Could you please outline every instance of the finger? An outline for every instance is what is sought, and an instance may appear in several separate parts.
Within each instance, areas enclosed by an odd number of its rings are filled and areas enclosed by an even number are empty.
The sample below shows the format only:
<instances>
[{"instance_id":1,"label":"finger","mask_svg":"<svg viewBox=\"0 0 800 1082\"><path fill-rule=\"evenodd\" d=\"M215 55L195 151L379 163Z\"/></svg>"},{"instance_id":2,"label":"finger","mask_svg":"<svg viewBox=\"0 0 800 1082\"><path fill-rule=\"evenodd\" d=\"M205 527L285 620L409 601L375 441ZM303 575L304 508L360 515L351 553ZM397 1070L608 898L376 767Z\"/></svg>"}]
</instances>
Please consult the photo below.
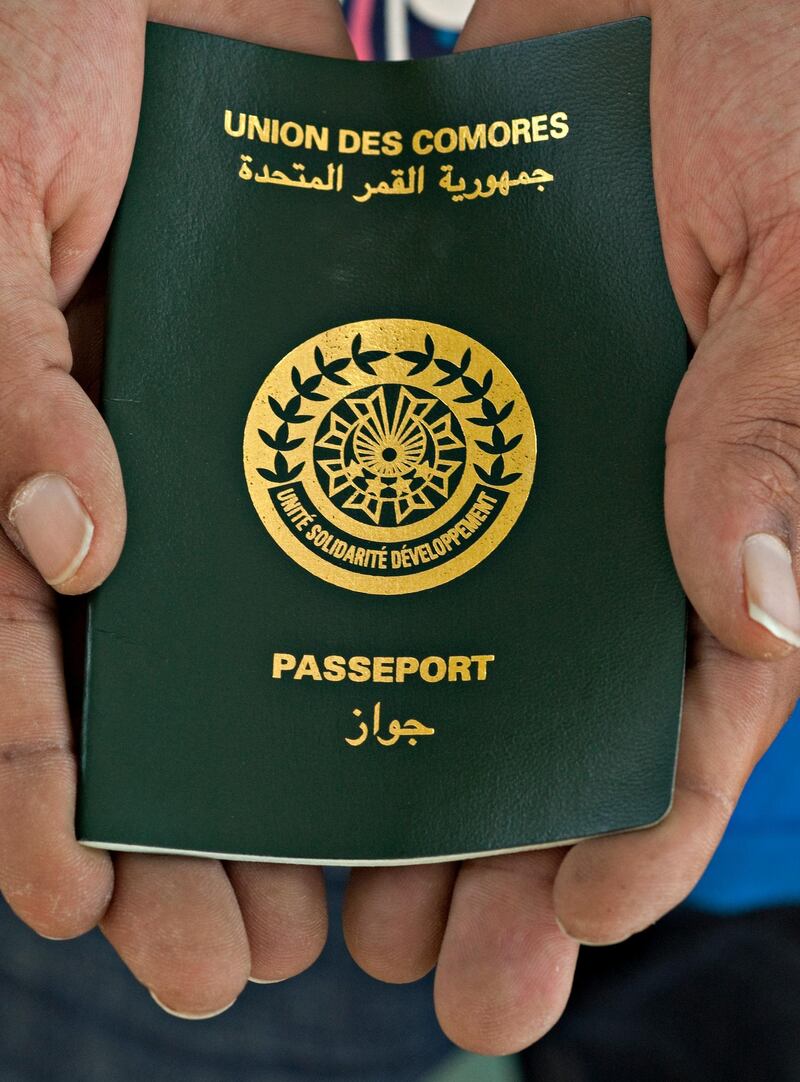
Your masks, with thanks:
<instances>
[{"instance_id":1,"label":"finger","mask_svg":"<svg viewBox=\"0 0 800 1082\"><path fill-rule=\"evenodd\" d=\"M259 44L319 55L347 57L354 55L339 0L151 0L150 16L153 20L179 26L237 38Z\"/></svg>"},{"instance_id":2,"label":"finger","mask_svg":"<svg viewBox=\"0 0 800 1082\"><path fill-rule=\"evenodd\" d=\"M800 364L798 360L800 273L796 258L797 216L788 199L782 216L768 216L762 207L744 207L749 226L723 252L718 239L707 258L695 234L714 236L706 217L687 224L664 177L681 190L671 166L676 138L686 139L670 118L669 50L654 48L654 170L665 245L672 280L684 317L701 341L671 412L667 436L665 509L672 553L686 592L704 622L726 646L749 657L779 657L800 646L800 603L792 554L797 545L800 466ZM462 37L460 48L567 30L633 14L648 14L646 2L632 10L630 4L607 0L599 7L588 0L508 4L478 0Z\"/></svg>"},{"instance_id":3,"label":"finger","mask_svg":"<svg viewBox=\"0 0 800 1082\"><path fill-rule=\"evenodd\" d=\"M79 144L81 167L71 168L72 156L49 160L32 181L24 169L0 168L0 204L8 209L0 223L0 525L51 585L63 593L79 593L99 585L117 561L125 533L124 499L116 453L102 420L69 375L72 361L66 325L57 305L73 293L99 247L117 201L132 146L141 69L141 20L123 19L114 34L114 49L124 57L126 78L115 115L120 133L120 153L112 155L115 167L96 184L90 184L104 147ZM332 0L306 0L302 3L187 2L153 4L154 17L285 47L350 55L350 47L339 6ZM80 96L70 84L69 108L75 108Z\"/></svg>"},{"instance_id":4,"label":"finger","mask_svg":"<svg viewBox=\"0 0 800 1082\"><path fill-rule=\"evenodd\" d=\"M797 230L779 226L749 257L747 270L733 295L726 275L719 284L720 305L711 304L712 319L678 392L668 423L665 506L670 542L678 573L698 615L720 641L736 652L754 658L782 657L800 645L800 602L792 553L797 550L800 521L800 358L796 349L800 336L800 272L790 240Z\"/></svg>"},{"instance_id":5,"label":"finger","mask_svg":"<svg viewBox=\"0 0 800 1082\"><path fill-rule=\"evenodd\" d=\"M682 314L693 341L697 341L708 322L708 303L719 279L698 239L698 223L686 220L687 193L697 190L696 154L707 154L706 134L693 145L685 111L675 109L675 85L676 69L683 73L686 65L683 47L678 53L673 42L686 36L686 13L661 6L653 30L653 47L650 97L653 133L653 169L660 228L670 279ZM477 0L455 48L459 51L566 32L639 16L652 16L652 0L532 0ZM701 198L702 214L708 219L717 219L718 207ZM708 20L715 17L709 14L694 36L701 41L708 32ZM703 12L700 5L691 12L695 23Z\"/></svg>"},{"instance_id":6,"label":"finger","mask_svg":"<svg viewBox=\"0 0 800 1082\"><path fill-rule=\"evenodd\" d=\"M0 221L15 238L10 250L8 236L0 240L0 254L10 255L12 267L35 258L40 268L52 277L58 307L68 304L89 269L111 224L128 171L136 133L143 66L143 47L146 12L143 0L132 0L124 5L87 0L81 4L20 3L3 5L3 33L0 37L0 88L4 109L0 138ZM53 102L57 102L57 118L53 121Z\"/></svg>"},{"instance_id":7,"label":"finger","mask_svg":"<svg viewBox=\"0 0 800 1082\"><path fill-rule=\"evenodd\" d=\"M113 900L100 927L135 977L147 987L160 1006L179 1017L197 1020L214 1016L231 1007L246 984L251 967L247 937L236 897L222 865L218 861L161 855L121 854L115 860L116 883Z\"/></svg>"},{"instance_id":8,"label":"finger","mask_svg":"<svg viewBox=\"0 0 800 1082\"><path fill-rule=\"evenodd\" d=\"M228 865L228 873L240 904L252 952L252 980L269 982L286 979L311 965L323 948L327 932L327 915L322 871L315 868L240 863ZM281 48L330 56L351 57L353 52L338 0L156 0L150 5L150 17L158 21Z\"/></svg>"},{"instance_id":9,"label":"finger","mask_svg":"<svg viewBox=\"0 0 800 1082\"><path fill-rule=\"evenodd\" d=\"M354 868L345 894L342 917L344 934L349 951L358 965L374 978L391 983L406 983L422 978L436 963L445 929L452 888L457 869L454 863L375 868Z\"/></svg>"},{"instance_id":10,"label":"finger","mask_svg":"<svg viewBox=\"0 0 800 1082\"><path fill-rule=\"evenodd\" d=\"M324 879L321 867L241 862L227 864L227 871L240 907L250 946L251 967L249 977L254 983L275 983L296 975L312 965L323 949L327 935L327 910Z\"/></svg>"},{"instance_id":11,"label":"finger","mask_svg":"<svg viewBox=\"0 0 800 1082\"><path fill-rule=\"evenodd\" d=\"M648 926L681 901L695 885L716 848L751 770L772 740L795 704L798 669L795 657L776 663L741 658L723 648L704 630L698 648L698 657L687 675L684 712L673 808L659 825L642 831L588 840L570 849L559 871L554 888L556 911L565 930L581 942L598 946L619 941Z\"/></svg>"},{"instance_id":12,"label":"finger","mask_svg":"<svg viewBox=\"0 0 800 1082\"><path fill-rule=\"evenodd\" d=\"M12 224L7 217L0 219L0 525L47 581L62 593L79 593L99 585L117 561L125 533L125 505L117 456L106 427L84 392L70 376L72 360L66 320L59 310L54 287L45 265L36 256L43 226L24 194L10 191L0 179L0 203L6 196L22 202L30 219L26 227L24 215Z\"/></svg>"},{"instance_id":13,"label":"finger","mask_svg":"<svg viewBox=\"0 0 800 1082\"><path fill-rule=\"evenodd\" d=\"M484 858L464 863L457 879L435 979L435 1005L439 1021L446 1035L462 1048L485 1055L506 1055L527 1046L543 1035L560 1017L570 992L578 948L556 925L552 896L553 881L564 851L555 849Z\"/></svg>"},{"instance_id":14,"label":"finger","mask_svg":"<svg viewBox=\"0 0 800 1082\"><path fill-rule=\"evenodd\" d=\"M39 933L50 938L69 938L93 928L105 910L113 888L113 872L109 855L78 845L74 831L76 774L69 714L63 684L61 647L51 592L4 536L0 534L0 688L3 697L0 712L0 889L15 913Z\"/></svg>"},{"instance_id":15,"label":"finger","mask_svg":"<svg viewBox=\"0 0 800 1082\"><path fill-rule=\"evenodd\" d=\"M602 23L625 19L637 15L649 15L650 3L646 0L589 0L539 0L535 3L525 0L477 0L455 48L460 51L565 32Z\"/></svg>"}]
</instances>

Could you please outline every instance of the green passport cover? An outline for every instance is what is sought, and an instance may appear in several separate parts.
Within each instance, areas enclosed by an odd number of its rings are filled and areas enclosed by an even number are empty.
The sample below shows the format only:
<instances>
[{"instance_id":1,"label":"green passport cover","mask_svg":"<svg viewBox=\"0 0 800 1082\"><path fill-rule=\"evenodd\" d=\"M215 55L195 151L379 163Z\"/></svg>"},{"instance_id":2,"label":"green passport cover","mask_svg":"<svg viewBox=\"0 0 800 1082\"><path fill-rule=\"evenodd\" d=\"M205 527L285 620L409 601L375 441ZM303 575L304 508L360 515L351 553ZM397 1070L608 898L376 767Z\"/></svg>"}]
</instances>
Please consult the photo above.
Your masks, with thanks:
<instances>
[{"instance_id":1,"label":"green passport cover","mask_svg":"<svg viewBox=\"0 0 800 1082\"><path fill-rule=\"evenodd\" d=\"M104 411L120 454L129 508L128 541L117 569L91 599L78 818L79 839L106 847L346 864L424 861L539 846L653 824L670 807L682 691L686 605L669 554L663 519L663 435L670 405L687 361L685 333L665 273L652 187L648 109L649 21L639 20L422 62L371 65L293 54L165 26L148 28L141 129L113 240Z\"/></svg>"}]
</instances>

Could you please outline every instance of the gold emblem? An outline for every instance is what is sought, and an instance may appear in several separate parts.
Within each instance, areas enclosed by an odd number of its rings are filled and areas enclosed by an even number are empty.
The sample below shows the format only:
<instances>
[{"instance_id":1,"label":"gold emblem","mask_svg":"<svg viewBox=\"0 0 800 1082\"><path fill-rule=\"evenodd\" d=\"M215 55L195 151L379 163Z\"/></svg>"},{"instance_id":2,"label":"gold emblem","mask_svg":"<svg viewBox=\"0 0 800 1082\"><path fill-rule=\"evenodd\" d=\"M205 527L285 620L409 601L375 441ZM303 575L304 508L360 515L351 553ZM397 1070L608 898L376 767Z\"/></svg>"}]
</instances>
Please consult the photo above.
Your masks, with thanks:
<instances>
[{"instance_id":1,"label":"gold emblem","mask_svg":"<svg viewBox=\"0 0 800 1082\"><path fill-rule=\"evenodd\" d=\"M507 534L522 511L531 487L536 457L536 433L529 407L519 384L500 359L476 341L450 328L413 319L367 320L331 329L295 348L274 366L259 390L249 412L244 434L244 468L251 499L268 533L299 565L326 581L353 590L376 594L400 594L430 588L455 578L483 560Z\"/></svg>"}]
</instances>

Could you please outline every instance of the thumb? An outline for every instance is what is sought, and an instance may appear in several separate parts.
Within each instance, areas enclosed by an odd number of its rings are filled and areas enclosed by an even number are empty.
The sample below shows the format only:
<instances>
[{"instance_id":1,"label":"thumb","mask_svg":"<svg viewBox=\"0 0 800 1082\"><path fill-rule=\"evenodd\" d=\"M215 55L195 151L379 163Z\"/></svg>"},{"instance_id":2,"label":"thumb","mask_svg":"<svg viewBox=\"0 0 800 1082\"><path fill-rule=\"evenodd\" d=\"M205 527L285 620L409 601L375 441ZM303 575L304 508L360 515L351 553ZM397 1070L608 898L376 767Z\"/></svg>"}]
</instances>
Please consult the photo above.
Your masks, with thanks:
<instances>
[{"instance_id":1,"label":"thumb","mask_svg":"<svg viewBox=\"0 0 800 1082\"><path fill-rule=\"evenodd\" d=\"M671 548L685 591L704 623L722 644L742 655L755 658L782 657L800 645L800 602L797 579L800 520L800 325L800 269L790 256L796 247L784 238L751 258L735 297L704 333L676 398L667 429L665 509ZM719 291L728 291L724 279Z\"/></svg>"},{"instance_id":2,"label":"thumb","mask_svg":"<svg viewBox=\"0 0 800 1082\"><path fill-rule=\"evenodd\" d=\"M4 226L0 231L0 525L48 583L64 594L78 594L97 586L116 564L124 539L126 514L119 464L108 430L91 402L70 374L72 358L66 321L58 307L55 289L47 268L44 236L37 246L35 235L25 245Z\"/></svg>"}]
</instances>

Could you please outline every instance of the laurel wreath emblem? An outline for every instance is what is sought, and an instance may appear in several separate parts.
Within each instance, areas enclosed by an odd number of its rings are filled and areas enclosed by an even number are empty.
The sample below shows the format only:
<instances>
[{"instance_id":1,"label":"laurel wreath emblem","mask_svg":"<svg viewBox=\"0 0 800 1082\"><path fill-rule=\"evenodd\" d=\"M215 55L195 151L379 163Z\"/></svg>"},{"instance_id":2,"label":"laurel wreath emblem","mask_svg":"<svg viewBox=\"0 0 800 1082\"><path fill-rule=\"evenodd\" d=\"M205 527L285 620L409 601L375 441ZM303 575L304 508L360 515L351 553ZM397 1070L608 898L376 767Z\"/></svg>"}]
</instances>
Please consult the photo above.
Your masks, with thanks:
<instances>
[{"instance_id":1,"label":"laurel wreath emblem","mask_svg":"<svg viewBox=\"0 0 800 1082\"><path fill-rule=\"evenodd\" d=\"M304 469L304 460L292 466L286 457L306 443L306 436L293 435L292 426L301 426L313 419L313 414L303 413L303 402L326 402L330 398L319 389L327 382L347 387L352 386L345 373L353 366L365 374L376 377L375 363L393 355L387 351L363 348L362 334L358 333L352 339L349 356L326 360L319 346L314 347L315 372L304 379L298 367L293 365L290 376L294 393L283 405L272 395L267 396L270 410L279 423L274 433L258 428L259 437L275 454L271 469L261 467L256 471L271 483L284 483L294 481ZM499 408L489 396L494 382L494 373L489 365L479 379L469 373L473 368L472 350L468 346L458 363L438 356L432 334L425 334L423 350L400 350L394 355L413 365L406 374L410 378L419 375L432 364L444 374L432 386L439 387L460 382L465 393L453 400L464 405L474 404L480 408L480 415L465 418L475 427L490 430L488 439L475 439L475 445L488 456L491 464L487 469L476 463L472 466L480 480L490 486L503 488L513 485L522 475L518 472L506 473L505 455L517 447L523 434L507 436L503 428L514 410L514 400L509 400Z\"/></svg>"}]
</instances>

